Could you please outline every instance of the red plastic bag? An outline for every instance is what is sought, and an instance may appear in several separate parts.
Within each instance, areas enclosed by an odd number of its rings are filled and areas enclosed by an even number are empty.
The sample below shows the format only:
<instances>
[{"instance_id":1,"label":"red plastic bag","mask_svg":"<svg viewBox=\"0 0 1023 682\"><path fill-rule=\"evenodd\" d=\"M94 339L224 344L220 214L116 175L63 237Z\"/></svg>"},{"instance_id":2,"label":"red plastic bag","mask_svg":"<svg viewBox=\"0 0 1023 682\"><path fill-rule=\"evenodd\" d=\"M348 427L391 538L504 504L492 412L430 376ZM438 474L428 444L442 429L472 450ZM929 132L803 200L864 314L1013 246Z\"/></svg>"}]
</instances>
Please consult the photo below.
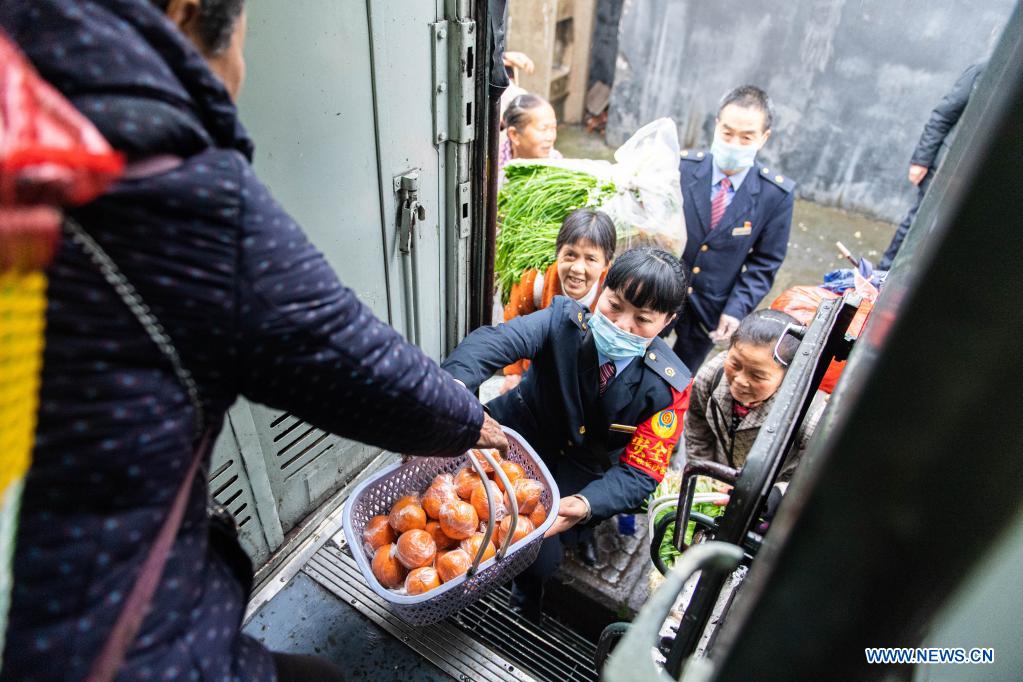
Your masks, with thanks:
<instances>
[{"instance_id":1,"label":"red plastic bag","mask_svg":"<svg viewBox=\"0 0 1023 682\"><path fill-rule=\"evenodd\" d=\"M770 308L792 315L800 324L809 325L813 318L821 301L840 297L839 295L822 287L812 286L795 286L786 290L771 303ZM870 290L860 288L860 276L857 280L857 292L862 295L861 303L851 323L847 333L854 338L858 337L872 309L878 290L863 279L865 284ZM827 370L818 389L830 394L837 384L845 365L845 361L832 361Z\"/></svg>"},{"instance_id":2,"label":"red plastic bag","mask_svg":"<svg viewBox=\"0 0 1023 682\"><path fill-rule=\"evenodd\" d=\"M60 215L53 207L82 204L95 198L120 176L124 165L121 155L113 150L96 128L39 75L10 39L0 31L0 269L35 269L45 264L52 255L59 231Z\"/></svg>"}]
</instances>

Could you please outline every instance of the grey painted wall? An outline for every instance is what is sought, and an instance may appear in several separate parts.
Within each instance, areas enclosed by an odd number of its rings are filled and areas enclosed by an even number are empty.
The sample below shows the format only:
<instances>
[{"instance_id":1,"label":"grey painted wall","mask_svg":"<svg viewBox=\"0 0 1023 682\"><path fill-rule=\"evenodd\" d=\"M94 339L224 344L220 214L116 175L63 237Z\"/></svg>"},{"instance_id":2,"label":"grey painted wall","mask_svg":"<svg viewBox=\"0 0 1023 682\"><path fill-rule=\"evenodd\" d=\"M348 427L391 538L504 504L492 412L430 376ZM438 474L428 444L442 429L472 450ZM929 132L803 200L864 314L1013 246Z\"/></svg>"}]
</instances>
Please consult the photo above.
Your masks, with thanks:
<instances>
[{"instance_id":1,"label":"grey painted wall","mask_svg":"<svg viewBox=\"0 0 1023 682\"><path fill-rule=\"evenodd\" d=\"M620 27L618 60L607 133L609 143L617 146L643 124L660 116L671 116L678 124L682 147L709 147L718 100L730 87L749 82L765 88L773 98L777 112L773 135L759 158L798 181L800 197L898 222L915 191L906 179L908 161L929 113L966 67L988 55L1015 2L1011 0L811 0L724 3L693 0L626 0Z\"/></svg>"}]
</instances>

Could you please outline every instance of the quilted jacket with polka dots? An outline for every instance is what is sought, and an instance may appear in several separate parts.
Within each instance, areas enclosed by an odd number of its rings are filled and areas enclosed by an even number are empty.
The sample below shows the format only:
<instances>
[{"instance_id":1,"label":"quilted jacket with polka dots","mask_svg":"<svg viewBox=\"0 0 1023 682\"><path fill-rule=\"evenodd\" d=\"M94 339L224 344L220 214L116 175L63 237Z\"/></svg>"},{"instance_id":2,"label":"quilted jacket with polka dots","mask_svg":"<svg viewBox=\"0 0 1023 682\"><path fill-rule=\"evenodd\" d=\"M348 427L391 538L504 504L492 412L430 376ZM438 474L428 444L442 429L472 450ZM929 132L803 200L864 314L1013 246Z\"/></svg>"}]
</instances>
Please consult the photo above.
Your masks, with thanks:
<instances>
[{"instance_id":1,"label":"quilted jacket with polka dots","mask_svg":"<svg viewBox=\"0 0 1023 682\"><path fill-rule=\"evenodd\" d=\"M73 214L108 252L162 322L199 385L209 421L219 429L225 410L240 396L291 412L328 431L397 451L430 454L462 452L478 438L484 412L474 397L380 320L347 289L250 169L251 146L227 94L189 42L148 3L141 0L37 0L0 5L0 23L42 73L132 161L170 153L184 160L174 169L141 179L123 181L101 199ZM166 360L80 248L65 239L51 269L40 415L32 468L27 477L14 560L15 581L2 672L3 679L82 679L102 645L191 459L194 410ZM246 598L239 580L207 543L206 482L200 475L194 483L186 515L160 585L119 679L272 680L275 674L269 653L239 631Z\"/></svg>"}]
</instances>

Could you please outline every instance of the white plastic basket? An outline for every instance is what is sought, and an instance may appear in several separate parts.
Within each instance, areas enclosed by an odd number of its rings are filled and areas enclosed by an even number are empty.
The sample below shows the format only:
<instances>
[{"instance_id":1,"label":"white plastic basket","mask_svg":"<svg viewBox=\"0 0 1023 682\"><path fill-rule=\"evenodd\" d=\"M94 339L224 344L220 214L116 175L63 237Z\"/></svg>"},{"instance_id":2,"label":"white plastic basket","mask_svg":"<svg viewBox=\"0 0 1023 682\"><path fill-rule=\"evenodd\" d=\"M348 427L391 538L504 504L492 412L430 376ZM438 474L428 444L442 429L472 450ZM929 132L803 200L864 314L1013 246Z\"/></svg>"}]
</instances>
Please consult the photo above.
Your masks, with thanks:
<instances>
[{"instance_id":1,"label":"white plastic basket","mask_svg":"<svg viewBox=\"0 0 1023 682\"><path fill-rule=\"evenodd\" d=\"M501 553L481 563L473 575L463 575L421 595L412 596L400 594L381 585L372 573L371 562L363 547L363 531L370 518L379 515L387 515L396 500L404 495L418 494L425 490L438 474L451 473L471 462L469 455L447 458L415 458L403 464L394 464L358 486L347 501L343 514L343 527L347 544L366 582L375 593L387 602L394 612L411 625L427 625L443 619L481 598L492 589L506 582L526 568L535 560L545 533L557 518L560 496L557 485L546 466L528 443L517 432L504 427L510 446L505 458L521 465L527 476L542 484L541 502L549 510L546 520L523 539L509 546L506 555ZM490 526L496 525L491 514Z\"/></svg>"}]
</instances>

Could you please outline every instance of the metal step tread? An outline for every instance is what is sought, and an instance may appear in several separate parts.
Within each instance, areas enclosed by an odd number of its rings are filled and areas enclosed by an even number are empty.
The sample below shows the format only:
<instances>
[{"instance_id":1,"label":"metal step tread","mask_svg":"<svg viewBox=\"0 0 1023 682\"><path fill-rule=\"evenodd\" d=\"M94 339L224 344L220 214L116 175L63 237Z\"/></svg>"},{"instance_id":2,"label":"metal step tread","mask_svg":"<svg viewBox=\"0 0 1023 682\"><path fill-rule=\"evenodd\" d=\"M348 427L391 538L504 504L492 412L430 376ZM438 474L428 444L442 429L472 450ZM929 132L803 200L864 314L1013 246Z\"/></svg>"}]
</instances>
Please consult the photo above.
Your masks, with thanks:
<instances>
[{"instance_id":1,"label":"metal step tread","mask_svg":"<svg viewBox=\"0 0 1023 682\"><path fill-rule=\"evenodd\" d=\"M454 616L431 626L419 627L410 626L389 610L386 603L369 588L347 549L329 543L319 550L303 568L303 572L445 672L460 680L569 680L583 682L596 679L594 665L595 645L546 615L541 628L522 619L508 608L509 589L500 587Z\"/></svg>"}]
</instances>

